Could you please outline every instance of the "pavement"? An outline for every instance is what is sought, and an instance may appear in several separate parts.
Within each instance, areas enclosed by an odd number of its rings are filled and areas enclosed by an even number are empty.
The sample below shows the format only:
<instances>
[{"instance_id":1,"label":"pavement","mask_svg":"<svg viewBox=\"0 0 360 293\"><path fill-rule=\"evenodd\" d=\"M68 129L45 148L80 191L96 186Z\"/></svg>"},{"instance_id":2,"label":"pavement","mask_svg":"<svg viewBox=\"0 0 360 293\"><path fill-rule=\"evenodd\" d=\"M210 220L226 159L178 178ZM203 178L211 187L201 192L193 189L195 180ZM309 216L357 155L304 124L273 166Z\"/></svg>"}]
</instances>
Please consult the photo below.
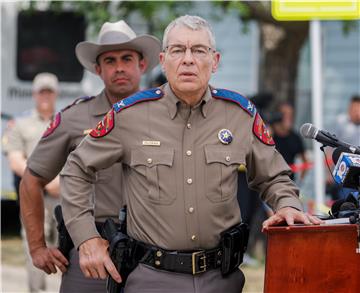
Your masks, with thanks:
<instances>
[{"instance_id":1,"label":"pavement","mask_svg":"<svg viewBox=\"0 0 360 293\"><path fill-rule=\"evenodd\" d=\"M16 266L5 264L1 264L1 273L0 288L0 292L5 293L15 292L17 293L28 292L27 281L27 274L24 266ZM47 290L42 292L59 292L59 288L61 279L61 273L56 273L58 274L54 274L46 276Z\"/></svg>"}]
</instances>

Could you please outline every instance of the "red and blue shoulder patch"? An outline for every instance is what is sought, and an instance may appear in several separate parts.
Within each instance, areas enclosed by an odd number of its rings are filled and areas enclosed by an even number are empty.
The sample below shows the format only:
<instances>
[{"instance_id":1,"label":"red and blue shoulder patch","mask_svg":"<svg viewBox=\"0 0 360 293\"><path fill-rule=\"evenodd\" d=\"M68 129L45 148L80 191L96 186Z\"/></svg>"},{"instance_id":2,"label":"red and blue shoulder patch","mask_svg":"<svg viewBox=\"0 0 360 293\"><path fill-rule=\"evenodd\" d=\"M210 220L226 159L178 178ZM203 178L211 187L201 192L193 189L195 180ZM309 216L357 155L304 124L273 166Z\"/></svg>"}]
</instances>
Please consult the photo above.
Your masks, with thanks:
<instances>
[{"instance_id":1,"label":"red and blue shoulder patch","mask_svg":"<svg viewBox=\"0 0 360 293\"><path fill-rule=\"evenodd\" d=\"M242 95L238 93L229 90L223 89L211 89L212 98L225 100L233 102L237 104L246 112L252 117L254 116L256 112L256 108L254 104L248 99Z\"/></svg>"},{"instance_id":2,"label":"red and blue shoulder patch","mask_svg":"<svg viewBox=\"0 0 360 293\"><path fill-rule=\"evenodd\" d=\"M85 97L76 98L74 102L68 105L61 110L61 112L63 112L69 109L75 105L79 104L79 103L92 100L92 99L96 97L94 96L83 96Z\"/></svg>"},{"instance_id":3,"label":"red and blue shoulder patch","mask_svg":"<svg viewBox=\"0 0 360 293\"><path fill-rule=\"evenodd\" d=\"M95 138L103 137L109 133L111 132L111 131L114 127L114 109L111 109L97 125L90 133L90 137L91 136Z\"/></svg>"},{"instance_id":4,"label":"red and blue shoulder patch","mask_svg":"<svg viewBox=\"0 0 360 293\"><path fill-rule=\"evenodd\" d=\"M154 88L148 90L142 91L128 97L114 104L113 107L97 125L96 128L91 131L90 134L92 137L97 138L103 137L110 133L114 126L114 113L117 113L138 103L147 101L156 100L160 99L163 95L162 89L158 88Z\"/></svg>"},{"instance_id":5,"label":"red and blue shoulder patch","mask_svg":"<svg viewBox=\"0 0 360 293\"><path fill-rule=\"evenodd\" d=\"M75 100L75 101L64 108L54 116L54 117L43 134L41 138L45 138L52 134L56 128L60 125L61 121L61 113L67 110L73 106L80 103L84 101L88 101L94 98L93 96L91 97L85 96L87 97L82 97Z\"/></svg>"},{"instance_id":6,"label":"red and blue shoulder patch","mask_svg":"<svg viewBox=\"0 0 360 293\"><path fill-rule=\"evenodd\" d=\"M256 137L263 143L271 146L275 145L275 143L266 124L264 122L259 113L256 113L256 114L253 125L253 132Z\"/></svg>"},{"instance_id":7,"label":"red and blue shoulder patch","mask_svg":"<svg viewBox=\"0 0 360 293\"><path fill-rule=\"evenodd\" d=\"M42 137L42 138L46 138L47 137L54 132L55 129L60 125L61 121L61 114L59 111L54 117L43 134Z\"/></svg>"},{"instance_id":8,"label":"red and blue shoulder patch","mask_svg":"<svg viewBox=\"0 0 360 293\"><path fill-rule=\"evenodd\" d=\"M160 88L153 88L147 90L138 92L118 102L113 105L113 108L115 111L117 113L138 103L144 102L147 101L157 100L163 97L164 93L163 92Z\"/></svg>"}]
</instances>

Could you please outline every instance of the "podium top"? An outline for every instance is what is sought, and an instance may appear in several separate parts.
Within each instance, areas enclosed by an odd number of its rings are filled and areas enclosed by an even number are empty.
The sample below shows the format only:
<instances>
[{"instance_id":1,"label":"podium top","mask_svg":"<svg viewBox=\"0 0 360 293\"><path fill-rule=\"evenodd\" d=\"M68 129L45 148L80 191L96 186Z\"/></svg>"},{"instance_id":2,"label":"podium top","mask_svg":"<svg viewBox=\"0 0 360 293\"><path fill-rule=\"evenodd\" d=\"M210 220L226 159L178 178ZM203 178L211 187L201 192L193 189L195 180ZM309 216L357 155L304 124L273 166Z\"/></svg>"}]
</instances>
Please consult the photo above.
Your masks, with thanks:
<instances>
[{"instance_id":1,"label":"podium top","mask_svg":"<svg viewBox=\"0 0 360 293\"><path fill-rule=\"evenodd\" d=\"M294 224L296 225L288 226L273 226L269 227L265 233L268 234L280 233L305 232L325 232L348 231L352 231L352 230L356 231L360 229L359 225L355 224L347 224L325 225L312 225Z\"/></svg>"}]
</instances>

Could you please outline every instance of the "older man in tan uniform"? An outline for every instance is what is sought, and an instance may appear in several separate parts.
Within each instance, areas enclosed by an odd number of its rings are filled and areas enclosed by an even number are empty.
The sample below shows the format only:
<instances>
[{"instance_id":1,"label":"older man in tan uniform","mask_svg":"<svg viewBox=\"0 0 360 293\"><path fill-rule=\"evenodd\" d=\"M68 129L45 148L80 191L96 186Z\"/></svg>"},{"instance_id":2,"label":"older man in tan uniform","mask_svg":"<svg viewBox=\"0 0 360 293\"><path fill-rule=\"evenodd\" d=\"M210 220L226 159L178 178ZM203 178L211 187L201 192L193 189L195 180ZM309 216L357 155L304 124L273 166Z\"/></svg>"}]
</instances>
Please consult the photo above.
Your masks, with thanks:
<instances>
[{"instance_id":1,"label":"older man in tan uniform","mask_svg":"<svg viewBox=\"0 0 360 293\"><path fill-rule=\"evenodd\" d=\"M140 263L128 278L125 288L125 293L142 292L241 292L244 282L244 275L235 266L232 273L223 278L219 268L222 264L220 245L221 233L242 221L236 197L238 168L246 165L249 185L260 193L262 198L274 209L275 215L264 222L264 227L285 221L291 225L296 221L307 223L320 223L317 219L301 212L302 206L298 198L298 189L289 178L290 170L279 153L275 150L273 141L254 105L241 95L227 90L212 88L208 83L212 72L216 72L220 55L215 49L215 41L208 23L200 17L184 16L172 22L165 31L160 61L170 83L162 87L138 93L117 103L90 134L70 156L61 174L63 198L63 208L69 210L65 221L76 246L88 253L81 261L83 273L90 277L105 277L107 272L117 281L121 280L105 249L106 245L90 224L91 212L87 208L87 202L91 193L91 183L96 179L95 172L119 162L123 162L124 174L124 187L128 203L128 234L146 249L143 256L139 259Z\"/></svg>"},{"instance_id":2,"label":"older man in tan uniform","mask_svg":"<svg viewBox=\"0 0 360 293\"><path fill-rule=\"evenodd\" d=\"M59 90L58 79L54 74L44 72L36 75L33 81L32 89L32 93L35 104L35 108L15 119L14 124L11 128L6 131L3 140L3 150L8 159L11 170L18 176L23 177L27 161L47 126L55 114L55 105ZM45 193L44 204L40 207L44 215L44 219L41 224L43 230L45 229L44 235L47 243L51 244L55 244L56 240L56 224L52 212L55 205L59 203L59 180L53 176L54 180L44 187ZM28 246L26 242L26 234L23 228L21 232L23 238L26 255L26 264L28 276L28 287L30 292L39 292L46 289L46 275L32 264Z\"/></svg>"},{"instance_id":3,"label":"older man in tan uniform","mask_svg":"<svg viewBox=\"0 0 360 293\"><path fill-rule=\"evenodd\" d=\"M62 168L70 152L74 150L82 140L111 107L114 103L138 91L142 73L149 71L158 64L158 56L161 46L159 40L152 36L145 35L139 36L123 21L113 23L105 23L102 27L99 34L98 43L84 42L78 44L76 48L76 54L81 64L89 71L98 75L104 82L105 88L98 96L80 98L71 105L59 112L42 137L27 163L27 170L21 184L21 212L28 235L28 240L33 261L35 265L48 273L55 273L57 266L63 273L60 292L106 292L105 280L97 280L85 279L80 270L78 251L74 249L70 250L69 263L57 248L47 247L43 237L41 204L42 206L42 198L41 191L43 186L58 174ZM121 190L122 182L122 175L121 164L116 164L106 169L98 172L87 203L88 209L92 210L90 218L90 230L96 230L95 220L99 228L108 216L117 220L120 209L124 203ZM62 212L66 214L66 209ZM81 219L81 215L76 216Z\"/></svg>"}]
</instances>

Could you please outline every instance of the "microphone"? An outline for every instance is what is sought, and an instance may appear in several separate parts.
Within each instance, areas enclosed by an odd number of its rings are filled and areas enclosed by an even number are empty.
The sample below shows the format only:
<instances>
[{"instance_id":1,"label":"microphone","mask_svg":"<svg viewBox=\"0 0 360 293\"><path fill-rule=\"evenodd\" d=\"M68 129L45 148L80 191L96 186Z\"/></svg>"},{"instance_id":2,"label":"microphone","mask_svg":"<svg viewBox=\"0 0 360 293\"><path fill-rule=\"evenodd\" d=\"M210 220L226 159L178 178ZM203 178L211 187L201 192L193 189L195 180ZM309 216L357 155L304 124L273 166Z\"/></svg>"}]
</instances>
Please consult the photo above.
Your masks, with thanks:
<instances>
[{"instance_id":1,"label":"microphone","mask_svg":"<svg viewBox=\"0 0 360 293\"><path fill-rule=\"evenodd\" d=\"M339 218L344 218L349 217L353 215L354 215L355 211L357 211L357 208L354 203L350 202L344 202L340 207L340 209L337 216Z\"/></svg>"},{"instance_id":2,"label":"microphone","mask_svg":"<svg viewBox=\"0 0 360 293\"><path fill-rule=\"evenodd\" d=\"M333 171L333 176L336 183L340 184L344 187L352 188L357 189L360 185L360 155L347 153L342 152L337 162Z\"/></svg>"},{"instance_id":3,"label":"microphone","mask_svg":"<svg viewBox=\"0 0 360 293\"><path fill-rule=\"evenodd\" d=\"M301 126L300 131L301 135L305 138L314 139L326 146L333 147L342 147L346 148L347 151L356 154L360 154L360 148L346 143L341 141L334 135L328 132L319 129L310 123L306 123Z\"/></svg>"},{"instance_id":4,"label":"microphone","mask_svg":"<svg viewBox=\"0 0 360 293\"><path fill-rule=\"evenodd\" d=\"M333 163L336 164L339 159L340 155L343 153L349 153L348 148L341 146L342 147L338 147L333 151L332 156Z\"/></svg>"},{"instance_id":5,"label":"microphone","mask_svg":"<svg viewBox=\"0 0 360 293\"><path fill-rule=\"evenodd\" d=\"M346 198L340 199L334 202L331 208L331 210L330 215L335 218L343 218L353 216L354 214L359 212L359 200L355 194L356 193L350 193Z\"/></svg>"}]
</instances>

